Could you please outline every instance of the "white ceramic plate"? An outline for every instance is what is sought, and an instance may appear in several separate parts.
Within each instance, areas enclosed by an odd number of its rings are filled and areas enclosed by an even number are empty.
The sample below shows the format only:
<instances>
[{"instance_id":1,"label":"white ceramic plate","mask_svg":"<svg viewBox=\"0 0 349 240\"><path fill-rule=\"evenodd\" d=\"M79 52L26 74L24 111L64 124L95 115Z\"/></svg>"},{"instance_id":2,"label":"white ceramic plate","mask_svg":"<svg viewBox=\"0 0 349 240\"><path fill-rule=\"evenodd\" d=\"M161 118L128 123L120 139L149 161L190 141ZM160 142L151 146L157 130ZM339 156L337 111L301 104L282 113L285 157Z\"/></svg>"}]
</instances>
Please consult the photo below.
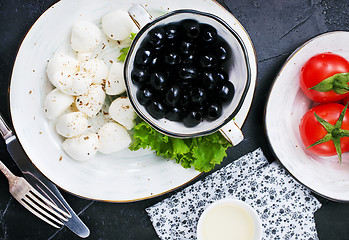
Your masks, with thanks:
<instances>
[{"instance_id":1,"label":"white ceramic plate","mask_svg":"<svg viewBox=\"0 0 349 240\"><path fill-rule=\"evenodd\" d=\"M90 161L81 163L73 160L65 154L61 147L62 140L54 130L53 123L44 118L43 111L43 101L51 87L47 79L46 72L47 61L62 43L67 42L69 38L72 25L79 20L99 21L101 17L112 10L121 8L126 10L132 6L133 1L111 0L75 0L62 0L46 11L36 22L26 36L21 46L14 66L10 88L10 107L13 124L17 135L23 147L33 163L41 172L59 187L69 192L82 197L105 201L122 202L139 200L159 195L172 190L196 178L200 173L192 169L185 169L171 160L168 161L147 150L132 152L127 149L115 154L107 155L98 154L95 158ZM246 45L251 65L251 83L246 99L235 120L239 127L242 126L249 110L254 92L257 70L255 51L248 35L239 22L226 10L214 1L196 0L179 0L175 1L167 0L154 0L152 1L139 1L155 17L172 10L187 8L216 14L227 22L240 36Z\"/></svg>"},{"instance_id":2,"label":"white ceramic plate","mask_svg":"<svg viewBox=\"0 0 349 240\"><path fill-rule=\"evenodd\" d=\"M298 48L288 59L276 78L269 97L266 108L265 120L266 130L271 146L276 156L285 167L296 179L315 192L329 199L340 201L349 201L349 153L343 153L343 163L340 164L337 157L319 157L309 152L302 143L298 129L300 120L307 110L310 109L313 103L305 96L300 88L299 79L300 72L302 67L309 58L319 53L326 52L331 52L342 56L349 60L349 32L330 32L319 36L307 42Z\"/></svg>"}]
</instances>

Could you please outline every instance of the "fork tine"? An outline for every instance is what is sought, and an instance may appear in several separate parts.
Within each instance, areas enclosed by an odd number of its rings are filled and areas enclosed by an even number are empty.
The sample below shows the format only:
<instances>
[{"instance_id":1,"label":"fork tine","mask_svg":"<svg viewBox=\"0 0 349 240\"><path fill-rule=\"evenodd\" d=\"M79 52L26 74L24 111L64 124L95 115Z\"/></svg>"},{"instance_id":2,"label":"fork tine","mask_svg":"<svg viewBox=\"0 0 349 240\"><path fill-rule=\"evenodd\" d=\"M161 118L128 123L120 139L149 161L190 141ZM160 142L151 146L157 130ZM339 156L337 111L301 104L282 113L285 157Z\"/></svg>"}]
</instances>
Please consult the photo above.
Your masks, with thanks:
<instances>
[{"instance_id":1,"label":"fork tine","mask_svg":"<svg viewBox=\"0 0 349 240\"><path fill-rule=\"evenodd\" d=\"M18 177L12 174L8 168L0 161L0 171L4 173L8 180L9 184L9 190L12 196L23 206L29 211L42 220L47 223L56 228L60 228L64 224L63 220L68 221L67 217L68 213L66 213L56 206L55 207L54 202L52 202L45 198L37 191L22 177Z\"/></svg>"},{"instance_id":2,"label":"fork tine","mask_svg":"<svg viewBox=\"0 0 349 240\"><path fill-rule=\"evenodd\" d=\"M53 209L49 207L41 201L43 198L37 195L32 193L32 191L31 189L27 195L28 196L35 202L35 204L41 205L40 206L45 209L50 213L54 215L60 219L66 221L68 221L68 219L64 216L59 213L60 212L54 211L58 209L54 208L56 209ZM46 203L49 201L43 201Z\"/></svg>"},{"instance_id":3,"label":"fork tine","mask_svg":"<svg viewBox=\"0 0 349 240\"><path fill-rule=\"evenodd\" d=\"M61 227L52 222L47 219L40 214L35 210L30 205L24 201L20 200L18 200L19 203L32 213L39 218L52 226L56 228L60 228ZM63 225L63 223L60 223L60 225Z\"/></svg>"},{"instance_id":4,"label":"fork tine","mask_svg":"<svg viewBox=\"0 0 349 240\"><path fill-rule=\"evenodd\" d=\"M21 199L24 202L33 209L37 212L55 222L59 224L63 225L63 223L49 214L38 206L35 201L34 201L26 195L25 197Z\"/></svg>"},{"instance_id":5,"label":"fork tine","mask_svg":"<svg viewBox=\"0 0 349 240\"><path fill-rule=\"evenodd\" d=\"M72 218L71 217L71 215L55 205L54 203L50 201L36 190L37 189L31 188L30 191L32 191L36 197L40 199L47 204L59 212L64 216L67 217L63 220L67 221L69 220L66 218Z\"/></svg>"}]
</instances>

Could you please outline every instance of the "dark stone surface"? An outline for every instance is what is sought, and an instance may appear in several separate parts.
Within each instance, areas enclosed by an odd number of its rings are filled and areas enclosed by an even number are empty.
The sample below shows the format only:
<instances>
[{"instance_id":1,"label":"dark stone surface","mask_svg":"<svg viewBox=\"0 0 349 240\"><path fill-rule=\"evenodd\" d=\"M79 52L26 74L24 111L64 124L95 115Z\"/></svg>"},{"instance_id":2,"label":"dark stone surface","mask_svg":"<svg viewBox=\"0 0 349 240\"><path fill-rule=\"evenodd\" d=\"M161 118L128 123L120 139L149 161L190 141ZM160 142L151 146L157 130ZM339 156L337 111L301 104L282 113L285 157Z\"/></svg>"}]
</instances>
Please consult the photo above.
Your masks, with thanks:
<instances>
[{"instance_id":1,"label":"dark stone surface","mask_svg":"<svg viewBox=\"0 0 349 240\"><path fill-rule=\"evenodd\" d=\"M274 160L265 137L263 118L265 102L273 80L287 57L302 43L322 33L335 30L349 30L349 4L347 0L294 0L290 1L270 0L266 1L220 0L219 2L239 20L249 33L255 46L258 59L258 81L254 100L247 120L242 130L245 136L244 141L234 148L228 149L228 156L220 167L261 146L269 160ZM89 239L158 239L149 219L144 209L170 196L171 193L155 198L134 203L116 204L97 202L81 199L66 193L62 193L67 201L92 231ZM0 0L0 111L9 121L8 100L8 86L15 57L22 39L35 21L56 0ZM4 176L0 175L0 240L25 239L79 239L66 228L56 230L44 223L22 208L11 196L8 192L8 185ZM319 238L324 240L333 239L340 240L349 239L349 222L346 218L349 214L349 205L330 201L317 196L324 206L316 212L315 217ZM16 174L21 174L5 150L4 142L0 140L0 159Z\"/></svg>"}]
</instances>

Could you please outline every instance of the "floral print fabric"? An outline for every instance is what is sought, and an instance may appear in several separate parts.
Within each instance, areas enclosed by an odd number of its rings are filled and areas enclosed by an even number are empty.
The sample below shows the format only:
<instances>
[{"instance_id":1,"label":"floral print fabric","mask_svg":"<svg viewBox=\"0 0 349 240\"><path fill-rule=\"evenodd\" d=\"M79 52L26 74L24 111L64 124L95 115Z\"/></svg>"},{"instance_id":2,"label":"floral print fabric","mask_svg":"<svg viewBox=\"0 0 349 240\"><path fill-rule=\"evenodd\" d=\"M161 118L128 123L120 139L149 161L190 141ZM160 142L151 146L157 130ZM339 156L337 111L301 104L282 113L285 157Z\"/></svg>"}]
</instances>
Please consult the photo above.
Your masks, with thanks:
<instances>
[{"instance_id":1,"label":"floral print fabric","mask_svg":"<svg viewBox=\"0 0 349 240\"><path fill-rule=\"evenodd\" d=\"M157 233L161 239L171 240L180 239L196 239L196 227L200 216L206 207L217 200L225 198L234 198L244 201L253 207L257 212L261 219L264 232L262 238L266 240L273 239L318 239L314 219L314 212L321 207L320 202L311 194L309 190L295 180L276 162L269 164L261 149L258 149L244 156L212 174L157 204L146 209L149 216Z\"/></svg>"}]
</instances>

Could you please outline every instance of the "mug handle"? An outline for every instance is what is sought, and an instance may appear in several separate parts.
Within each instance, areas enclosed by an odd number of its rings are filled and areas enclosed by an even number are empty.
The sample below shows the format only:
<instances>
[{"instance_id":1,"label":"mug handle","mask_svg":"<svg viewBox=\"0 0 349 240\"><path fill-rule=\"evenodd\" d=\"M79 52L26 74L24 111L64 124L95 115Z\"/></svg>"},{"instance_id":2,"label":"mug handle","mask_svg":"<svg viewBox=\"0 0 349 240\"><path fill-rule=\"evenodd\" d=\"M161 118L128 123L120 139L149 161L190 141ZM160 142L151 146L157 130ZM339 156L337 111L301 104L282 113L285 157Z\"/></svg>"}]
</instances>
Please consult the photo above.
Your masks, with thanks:
<instances>
[{"instance_id":1,"label":"mug handle","mask_svg":"<svg viewBox=\"0 0 349 240\"><path fill-rule=\"evenodd\" d=\"M235 146L241 142L244 138L243 134L241 130L236 124L233 119L231 121L227 123L221 128L219 130L224 137L234 146Z\"/></svg>"},{"instance_id":2,"label":"mug handle","mask_svg":"<svg viewBox=\"0 0 349 240\"><path fill-rule=\"evenodd\" d=\"M153 18L149 13L141 4L137 3L128 10L129 15L134 22L135 24L138 28L139 29L143 28L146 24L153 20Z\"/></svg>"}]
</instances>

